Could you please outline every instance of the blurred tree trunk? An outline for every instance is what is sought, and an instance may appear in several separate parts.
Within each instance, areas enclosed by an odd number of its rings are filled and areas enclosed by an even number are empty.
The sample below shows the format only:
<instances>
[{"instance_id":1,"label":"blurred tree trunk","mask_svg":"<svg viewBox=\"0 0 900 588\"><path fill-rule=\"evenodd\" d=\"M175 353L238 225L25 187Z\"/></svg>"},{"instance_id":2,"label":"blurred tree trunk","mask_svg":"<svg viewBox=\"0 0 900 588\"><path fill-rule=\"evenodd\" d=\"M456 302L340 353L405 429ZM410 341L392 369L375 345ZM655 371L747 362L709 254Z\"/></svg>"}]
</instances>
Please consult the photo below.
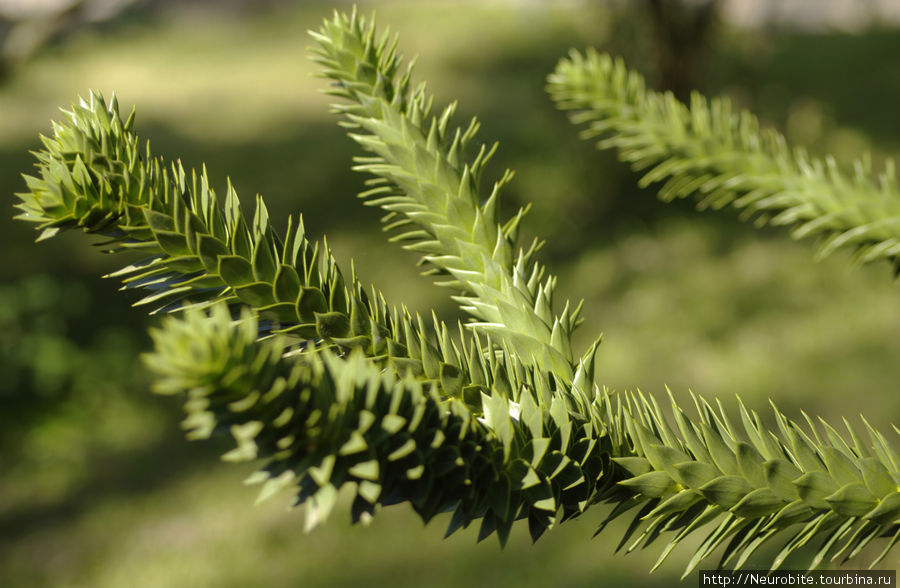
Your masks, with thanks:
<instances>
[{"instance_id":1,"label":"blurred tree trunk","mask_svg":"<svg viewBox=\"0 0 900 588\"><path fill-rule=\"evenodd\" d=\"M31 57L41 48L85 26L112 19L138 0L61 0L54 2L0 2L0 78L8 74L11 70Z\"/></svg>"},{"instance_id":2,"label":"blurred tree trunk","mask_svg":"<svg viewBox=\"0 0 900 588\"><path fill-rule=\"evenodd\" d=\"M650 15L655 38L657 64L659 76L658 82L663 89L671 90L678 98L684 100L694 88L701 87L698 78L704 55L709 49L718 19L720 0L646 0L647 10Z\"/></svg>"}]
</instances>

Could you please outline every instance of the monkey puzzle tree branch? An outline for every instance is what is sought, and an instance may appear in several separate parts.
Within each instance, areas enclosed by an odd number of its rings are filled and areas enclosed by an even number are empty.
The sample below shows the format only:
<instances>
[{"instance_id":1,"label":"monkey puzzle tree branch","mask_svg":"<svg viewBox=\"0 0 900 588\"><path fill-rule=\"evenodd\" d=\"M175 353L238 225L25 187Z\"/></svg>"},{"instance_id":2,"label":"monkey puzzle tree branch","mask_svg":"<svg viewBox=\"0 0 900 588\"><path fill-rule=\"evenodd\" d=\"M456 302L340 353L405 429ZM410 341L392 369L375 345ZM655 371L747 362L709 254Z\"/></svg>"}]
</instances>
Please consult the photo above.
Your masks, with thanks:
<instances>
[{"instance_id":1,"label":"monkey puzzle tree branch","mask_svg":"<svg viewBox=\"0 0 900 588\"><path fill-rule=\"evenodd\" d=\"M852 175L845 173L829 155L824 161L809 156L804 149L791 150L782 135L771 129L760 131L758 119L747 111L737 112L727 99L708 100L695 91L688 107L671 95L647 90L642 76L627 69L623 62L590 50L584 54L573 51L549 77L548 91L560 109L570 110L573 123L585 125L584 138L598 139L597 147L617 149L621 159L630 163L633 169L644 172L640 185L645 186L664 181L658 195L665 200L694 196L702 207L721 208L730 205L774 225L791 226L793 238L820 236L819 256L824 256L844 247L853 248L862 263L885 258L900 272L900 197L893 162L888 162L885 171L873 180L870 160L858 160Z\"/></svg>"},{"instance_id":2,"label":"monkey puzzle tree branch","mask_svg":"<svg viewBox=\"0 0 900 588\"><path fill-rule=\"evenodd\" d=\"M431 325L389 305L376 290L365 291L352 274L348 285L331 254L306 240L302 222L289 225L284 240L272 229L261 198L249 224L230 185L222 206L203 172L191 174L140 149L132 115L123 121L116 103L94 95L74 107L36 155L39 169L19 196L20 219L36 224L45 239L68 227L105 235L107 252L139 251L147 258L116 273L129 289L150 291L139 303L157 312L184 310L153 331L155 350L146 356L160 393L184 395L190 438L205 438L220 430L236 441L226 460L264 459L262 497L288 485L308 507L308 527L326 519L341 485L354 486L353 519L366 520L377 506L408 501L426 522L440 512L453 511L448 533L481 519L480 539L496 531L502 544L516 519L527 519L532 537L602 501L614 505L605 523L636 509L621 546L630 550L656 542L664 543L661 563L686 536L702 529L704 538L688 564L688 572L721 549L721 566L743 567L760 547L787 537L771 568L811 542L819 545L806 562L812 569L827 559L852 558L878 538L888 537L877 563L900 541L900 457L887 438L864 421L864 436L845 422L847 433L807 418L803 428L775 410L776 431L768 431L757 414L740 406L740 427L735 426L724 409L695 398L696 420L673 402L665 412L651 396L603 391L594 383L594 346L576 363L568 342L581 308L552 315L553 278L531 259L537 247L513 255L520 214L501 227L495 211L501 180L486 200L478 195L478 178L492 150L483 149L471 164L461 154L475 130L448 131L451 108L435 118L423 88L410 92L408 71L401 75L393 41L375 41L374 27L354 14L328 21L318 34L317 58L346 104L338 107L359 143L374 154L359 166L379 177L369 200L389 211L389 227L403 227L402 239L464 294L458 298L478 322L455 338L435 317ZM610 124L592 123L639 165L658 162L652 177L672 173L685 193L698 189L737 205L766 187L775 191L752 206L780 211L810 231L834 229L832 247L853 241L854 205L836 192L842 184L754 144L750 122L735 126L715 109L679 110L677 103L650 95L619 66L583 63L574 56L554 84L574 75L576 90L555 87L574 107L579 96L591 96L588 118L612 111ZM894 257L890 235L880 242L866 218L860 217L858 244L865 257ZM594 97L600 74L610 76L621 104ZM744 153L750 159L740 175L723 165ZM861 209L874 210L875 192L863 187ZM717 159L702 150L732 145L731 155ZM827 194L806 193L819 184Z\"/></svg>"},{"instance_id":3,"label":"monkey puzzle tree branch","mask_svg":"<svg viewBox=\"0 0 900 588\"><path fill-rule=\"evenodd\" d=\"M567 305L561 314L554 317L552 309L556 277L545 277L545 268L532 260L541 243L535 241L529 248L515 252L518 231L525 209L501 226L498 209L501 190L513 175L506 172L486 197L479 192L480 178L496 147L481 146L472 162L465 162L465 152L480 126L474 118L465 129L453 128L450 123L456 104L446 107L439 116L432 115L433 98L426 92L424 84L411 89L411 65L404 69L395 42L386 34L378 39L373 21L359 17L355 10L350 16L338 14L312 34L318 45L311 50L322 69L322 76L334 81L327 93L346 100L333 108L344 117L351 136L372 156L357 158L356 169L375 175L371 189L359 195L369 204L385 209L386 230L401 230L393 239L404 243L405 248L424 254L423 260L450 279L440 283L464 293L455 299L478 321L468 326L506 340L523 361L547 367L563 380L571 383L578 363L573 360L570 338L580 321L580 308Z\"/></svg>"}]
</instances>

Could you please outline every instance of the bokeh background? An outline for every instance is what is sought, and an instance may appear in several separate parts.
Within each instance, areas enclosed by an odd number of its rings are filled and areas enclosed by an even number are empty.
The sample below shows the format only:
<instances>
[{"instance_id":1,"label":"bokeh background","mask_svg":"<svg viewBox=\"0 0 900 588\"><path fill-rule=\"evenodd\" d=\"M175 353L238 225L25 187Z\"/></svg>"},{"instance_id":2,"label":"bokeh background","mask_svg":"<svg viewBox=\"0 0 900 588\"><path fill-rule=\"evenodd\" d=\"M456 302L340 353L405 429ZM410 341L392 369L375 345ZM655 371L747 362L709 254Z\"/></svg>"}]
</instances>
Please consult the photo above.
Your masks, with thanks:
<instances>
[{"instance_id":1,"label":"bokeh background","mask_svg":"<svg viewBox=\"0 0 900 588\"><path fill-rule=\"evenodd\" d=\"M307 33L345 1L0 0L3 67L0 82L0 179L9 203L0 228L0 586L170 587L315 586L673 586L694 545L689 540L659 571L646 574L660 549L615 556L616 530L590 538L606 511L602 507L553 531L532 546L524 528L516 529L506 550L465 531L444 541L441 519L425 529L405 505L382 510L369 527L350 527L345 510L308 536L302 533L302 509L287 510L287 496L254 506L256 489L240 484L252 468L222 464L216 458L225 445L183 441L177 400L152 396L139 356L150 347L146 329L154 324L105 275L124 261L100 254L81 233L34 245L32 228L12 219L12 205L40 140L59 110L93 88L138 108L137 129L157 153L195 167L205 164L221 192L229 176L246 201L261 192L274 218L302 212L312 237L325 236L345 267L353 257L364 282L373 282L399 304L454 320L458 312L412 265L415 258L388 245L378 227L379 214L355 201L365 178L348 170L357 150L335 123L306 54ZM623 56L657 88L728 96L815 154L832 153L845 165L867 150L877 165L900 152L900 13L895 2L684 0L384 1L360 3L400 36L405 55L420 55L416 77L427 80L440 105L460 99L460 122L477 113L483 123L481 140L502 142L492 169L518 171L506 199L508 212L529 201L535 204L524 231L548 239L543 258L560 277L562 296L586 299L586 323L578 335L581 346L603 331L598 370L600 384L686 398L690 389L735 408L735 394L763 413L771 397L793 418L803 410L835 420L861 413L884 431L900 416L897 283L884 263L860 268L845 254L814 263L812 243L794 243L783 230L757 229L728 212L697 212L691 202L661 204L612 153L596 153L552 106L543 89L545 77L567 50L591 45Z\"/></svg>"}]
</instances>

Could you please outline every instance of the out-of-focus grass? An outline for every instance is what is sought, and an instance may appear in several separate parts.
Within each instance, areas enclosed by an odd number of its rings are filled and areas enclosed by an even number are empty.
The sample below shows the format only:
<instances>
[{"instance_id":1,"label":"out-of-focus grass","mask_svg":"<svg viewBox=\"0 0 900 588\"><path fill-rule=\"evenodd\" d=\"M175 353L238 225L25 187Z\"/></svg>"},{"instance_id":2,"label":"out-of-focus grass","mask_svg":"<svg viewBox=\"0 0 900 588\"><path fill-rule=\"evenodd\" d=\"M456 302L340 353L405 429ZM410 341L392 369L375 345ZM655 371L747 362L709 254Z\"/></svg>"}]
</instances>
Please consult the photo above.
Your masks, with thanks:
<instances>
[{"instance_id":1,"label":"out-of-focus grass","mask_svg":"<svg viewBox=\"0 0 900 588\"><path fill-rule=\"evenodd\" d=\"M812 263L810 247L770 237L724 242L710 227L681 218L584 253L576 263L567 267L560 281L588 296L586 306L591 309L582 336L602 330L606 339L598 355L600 380L616 390L639 387L657 394L668 384L677 398L684 399L689 388L705 396L721 397L730 408L736 408L735 394L764 411L769 397L792 415L804 409L839 422L841 416L855 417L861 412L887 428L900 414L900 404L893 367L900 354L900 342L889 333L900 324L900 311L888 266L854 267L846 255Z\"/></svg>"},{"instance_id":2,"label":"out-of-focus grass","mask_svg":"<svg viewBox=\"0 0 900 588\"><path fill-rule=\"evenodd\" d=\"M253 506L255 492L236 482L250 470L208 463L205 468L173 479L161 490L148 493L136 492L103 500L59 529L35 530L27 540L6 548L3 557L7 572L23 586L66 585L102 588L180 586L312 586L321 587L366 585L455 587L460 585L591 586L601 580L613 585L667 586L671 579L664 575L646 578L646 570L653 560L647 555L611 560L602 553L610 551L609 541L590 541L592 526L587 520L569 523L567 531L550 534L532 548L525 528L516 529L503 552L494 540L475 545L475 532L465 532L444 541L441 528L449 521L445 516L426 529L407 507L392 507L382 512L369 527L350 527L346 513L349 502L322 527L303 536L300 510L286 511L284 499Z\"/></svg>"},{"instance_id":3,"label":"out-of-focus grass","mask_svg":"<svg viewBox=\"0 0 900 588\"><path fill-rule=\"evenodd\" d=\"M442 520L425 529L405 506L383 510L369 528L349 528L345 508L309 536L301 533L301 510L286 512L283 500L252 507L255 491L238 483L249 470L215 463L216 445L188 444L179 438L177 406L150 395L135 354L146 347L146 319L100 275L124 263L91 250L82 234L35 245L22 223L0 220L1 299L0 366L20 379L1 390L6 406L0 478L0 582L5 586L247 586L264 585L517 586L672 585L693 544L689 541L660 572L646 575L659 547L625 557L611 555L619 537L614 530L588 540L604 509L562 526L530 547L525 527L517 529L504 553L493 540L476 546L472 531L442 541ZM406 55L420 54L418 77L427 79L440 104L459 97L461 118L479 113L484 141L501 140L496 166L517 168L509 203L536 202L525 229L548 238L547 259L561 278L562 295L585 297L587 322L577 336L584 346L601 329L606 336L598 357L599 383L662 394L667 383L681 399L689 388L733 406L734 393L762 412L769 396L794 417L802 409L834 418L861 412L884 429L900 414L896 383L900 313L887 267L853 268L844 257L813 264L810 243L791 243L781 231L756 231L726 215L692 213L689 205L663 205L633 187L633 174L580 140L543 93L543 77L570 46L615 44L621 18L596 3L405 2L377 3L379 21L398 32ZM207 11L180 11L77 35L13 74L0 89L0 177L9 192L20 189L37 133L75 96L96 88L138 107L138 130L157 152L195 167L206 161L216 187L229 175L246 201L257 191L265 196L274 218L302 211L312 236L325 234L345 266L352 256L364 281L372 281L398 304L452 318L456 312L445 296L410 268L415 258L388 245L376 229L378 214L353 202L363 180L348 170L356 149L331 119L306 54L306 29L315 28L333 6L315 3L239 18ZM790 139L814 141L810 148L852 151L860 143L883 155L895 150L900 134L872 128L873 115L839 121L849 109L847 93L817 78L805 78L800 97L790 94L791 70L804 71L816 48L802 39L744 35L716 48L708 91L724 91L786 126ZM817 37L824 52L852 41L859 58L877 62L898 34L887 30L872 40ZM775 81L767 82L763 55L777 62ZM42 299L33 288L62 292ZM885 63L882 74L895 75L900 69Z\"/></svg>"}]
</instances>

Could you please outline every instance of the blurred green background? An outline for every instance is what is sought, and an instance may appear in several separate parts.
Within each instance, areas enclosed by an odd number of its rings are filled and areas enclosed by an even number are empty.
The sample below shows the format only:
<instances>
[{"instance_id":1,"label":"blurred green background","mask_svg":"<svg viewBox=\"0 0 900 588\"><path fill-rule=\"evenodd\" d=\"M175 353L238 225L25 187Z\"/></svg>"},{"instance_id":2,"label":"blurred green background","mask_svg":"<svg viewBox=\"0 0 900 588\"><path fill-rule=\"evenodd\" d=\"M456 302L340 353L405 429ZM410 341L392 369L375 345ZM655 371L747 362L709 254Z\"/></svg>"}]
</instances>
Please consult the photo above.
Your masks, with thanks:
<instances>
[{"instance_id":1,"label":"blurred green background","mask_svg":"<svg viewBox=\"0 0 900 588\"><path fill-rule=\"evenodd\" d=\"M603 331L598 370L600 384L686 398L689 388L734 408L736 394L762 413L771 397L793 418L802 410L834 420L862 413L884 431L900 416L897 286L887 265L855 267L847 254L814 263L812 243L793 243L782 230L756 230L729 211L697 213L690 202L661 205L611 153L596 153L543 94L544 78L569 48L591 45L623 56L656 87L727 95L817 154L832 152L844 164L868 149L877 163L900 153L900 27L871 13L851 29L797 19L749 19L728 2L434 1L363 2L400 36L405 55L420 55L416 78L427 79L440 105L460 99L460 122L477 113L484 141L502 141L492 169L518 171L505 201L509 211L529 200L535 204L524 230L547 239L544 259L560 277L562 296L586 299L586 323L577 336L580 347ZM11 207L0 224L0 585L113 587L250 586L672 586L691 552L689 541L653 576L646 573L660 549L615 556L616 530L590 540L604 508L567 523L532 546L524 528L517 529L504 552L492 540L476 546L474 531L444 539L441 519L425 529L406 506L386 508L369 527L350 528L344 510L310 535L302 534L302 509L287 510L287 496L254 507L255 489L239 483L252 469L219 463L220 445L184 442L177 401L152 396L138 355L149 348L147 327L153 324L105 275L125 262L96 252L85 235L73 234L35 245L32 228L11 219ZM457 310L411 266L416 257L389 246L378 229L378 213L355 202L364 178L348 171L356 148L336 125L305 52L309 30L344 2L106 1L116 7L101 18L75 17L17 29L4 20L8 52L0 85L0 176L11 205L50 121L79 94L116 92L123 107L137 105L137 129L158 154L195 166L205 164L221 192L229 176L245 200L263 193L274 219L302 211L312 237L325 236L346 268L353 257L364 281L375 283L396 303L454 320Z\"/></svg>"}]
</instances>

